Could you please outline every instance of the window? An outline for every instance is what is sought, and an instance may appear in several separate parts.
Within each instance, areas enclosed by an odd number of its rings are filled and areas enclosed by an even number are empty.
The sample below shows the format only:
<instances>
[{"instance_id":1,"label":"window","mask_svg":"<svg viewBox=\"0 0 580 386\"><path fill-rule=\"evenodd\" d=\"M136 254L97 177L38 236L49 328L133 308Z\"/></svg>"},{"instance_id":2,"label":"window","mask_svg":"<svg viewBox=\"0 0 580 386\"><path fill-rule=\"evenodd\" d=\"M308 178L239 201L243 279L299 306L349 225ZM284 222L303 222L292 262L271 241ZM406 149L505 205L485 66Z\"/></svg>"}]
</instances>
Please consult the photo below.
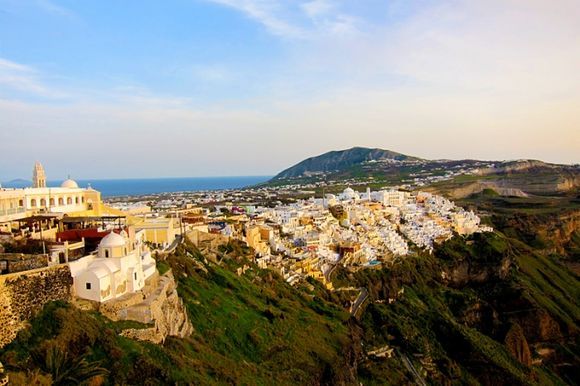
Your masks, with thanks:
<instances>
[{"instance_id":1,"label":"window","mask_svg":"<svg viewBox=\"0 0 580 386\"><path fill-rule=\"evenodd\" d=\"M23 207L24 205L24 201L23 200L19 200L19 207Z\"/></svg>"},{"instance_id":2,"label":"window","mask_svg":"<svg viewBox=\"0 0 580 386\"><path fill-rule=\"evenodd\" d=\"M36 207L37 205L36 199L32 199L31 202L31 207Z\"/></svg>"},{"instance_id":3,"label":"window","mask_svg":"<svg viewBox=\"0 0 580 386\"><path fill-rule=\"evenodd\" d=\"M64 200L62 197L58 199L58 202L59 206L60 206L64 205Z\"/></svg>"},{"instance_id":4,"label":"window","mask_svg":"<svg viewBox=\"0 0 580 386\"><path fill-rule=\"evenodd\" d=\"M68 197L67 200L67 205L71 205L73 201L72 202L72 198Z\"/></svg>"},{"instance_id":5,"label":"window","mask_svg":"<svg viewBox=\"0 0 580 386\"><path fill-rule=\"evenodd\" d=\"M87 290L91 290L91 283L87 282L86 284L86 288Z\"/></svg>"},{"instance_id":6,"label":"window","mask_svg":"<svg viewBox=\"0 0 580 386\"><path fill-rule=\"evenodd\" d=\"M103 251L105 252L105 258L108 258L109 256L109 250L107 250Z\"/></svg>"},{"instance_id":7,"label":"window","mask_svg":"<svg viewBox=\"0 0 580 386\"><path fill-rule=\"evenodd\" d=\"M50 198L49 202L50 206L55 206L55 200L54 198Z\"/></svg>"},{"instance_id":8,"label":"window","mask_svg":"<svg viewBox=\"0 0 580 386\"><path fill-rule=\"evenodd\" d=\"M137 280L137 274L138 273L134 272L134 279Z\"/></svg>"},{"instance_id":9,"label":"window","mask_svg":"<svg viewBox=\"0 0 580 386\"><path fill-rule=\"evenodd\" d=\"M75 197L75 204L79 204L79 198L77 197Z\"/></svg>"}]
</instances>

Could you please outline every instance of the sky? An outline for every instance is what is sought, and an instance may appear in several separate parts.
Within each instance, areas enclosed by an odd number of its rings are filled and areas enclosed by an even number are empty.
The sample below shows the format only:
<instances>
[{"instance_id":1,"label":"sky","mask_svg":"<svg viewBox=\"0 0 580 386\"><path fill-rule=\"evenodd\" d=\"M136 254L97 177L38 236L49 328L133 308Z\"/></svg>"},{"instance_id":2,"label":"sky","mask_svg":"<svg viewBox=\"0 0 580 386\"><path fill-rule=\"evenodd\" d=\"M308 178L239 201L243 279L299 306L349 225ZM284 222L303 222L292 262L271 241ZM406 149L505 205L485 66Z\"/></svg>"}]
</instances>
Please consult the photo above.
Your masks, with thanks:
<instances>
[{"instance_id":1,"label":"sky","mask_svg":"<svg viewBox=\"0 0 580 386\"><path fill-rule=\"evenodd\" d=\"M530 158L559 163L580 163L580 2L574 0L182 0L152 1L68 0L0 0L0 181L30 177L35 159L44 163L48 179L89 178L272 175L308 157L354 146L378 147L428 159L454 159L473 158L491 160Z\"/></svg>"}]
</instances>

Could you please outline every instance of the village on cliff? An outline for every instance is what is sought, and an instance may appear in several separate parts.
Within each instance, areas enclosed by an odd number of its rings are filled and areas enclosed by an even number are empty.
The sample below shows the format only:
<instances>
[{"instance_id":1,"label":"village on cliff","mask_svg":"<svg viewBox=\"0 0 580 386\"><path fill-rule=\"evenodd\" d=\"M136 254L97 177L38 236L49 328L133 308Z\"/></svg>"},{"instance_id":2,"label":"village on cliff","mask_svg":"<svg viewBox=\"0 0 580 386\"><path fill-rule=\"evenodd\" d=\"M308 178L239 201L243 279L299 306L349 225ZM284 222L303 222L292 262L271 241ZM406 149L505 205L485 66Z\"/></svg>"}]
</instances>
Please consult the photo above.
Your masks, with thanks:
<instances>
[{"instance_id":1,"label":"village on cliff","mask_svg":"<svg viewBox=\"0 0 580 386\"><path fill-rule=\"evenodd\" d=\"M161 274L157 268L157 260L173 252L179 243L187 239L203 252L210 252L234 239L244 242L255 251L254 263L260 268L277 270L291 286L311 277L321 282L330 290L334 290L330 276L339 264L350 270L371 269L392 263L418 250L432 251L435 244L457 235L493 231L490 227L481 225L477 215L440 196L425 192L388 188L358 192L349 187L337 194L323 194L320 198L302 196L291 200L282 188L260 187L232 190L167 194L144 198L102 200L100 192L90 187L82 188L70 178L57 187L47 187L44 169L38 161L33 170L33 187L17 189L0 188L0 246L0 285L0 347L8 344L25 325L27 319L51 300L66 300L83 309L97 310L112 320L133 320L152 325L149 329L126 329L123 335L160 344L168 335L187 336L194 330L177 292L175 281L170 270ZM33 240L40 250L19 251ZM238 270L239 276L252 267L248 265Z\"/></svg>"}]
</instances>

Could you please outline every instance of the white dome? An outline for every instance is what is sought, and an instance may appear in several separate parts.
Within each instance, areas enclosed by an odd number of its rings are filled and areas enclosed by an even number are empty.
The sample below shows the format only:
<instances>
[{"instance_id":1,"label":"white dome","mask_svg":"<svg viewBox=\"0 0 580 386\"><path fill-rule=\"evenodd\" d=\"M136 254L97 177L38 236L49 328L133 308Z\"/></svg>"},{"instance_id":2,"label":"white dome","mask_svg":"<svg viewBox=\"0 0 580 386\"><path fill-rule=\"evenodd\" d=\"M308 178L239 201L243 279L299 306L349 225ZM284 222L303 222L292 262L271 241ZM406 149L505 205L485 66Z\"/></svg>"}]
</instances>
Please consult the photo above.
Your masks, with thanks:
<instances>
[{"instance_id":1,"label":"white dome","mask_svg":"<svg viewBox=\"0 0 580 386\"><path fill-rule=\"evenodd\" d=\"M110 232L109 234L102 239L99 245L99 249L100 248L123 247L126 246L126 241L124 237L114 232Z\"/></svg>"},{"instance_id":2,"label":"white dome","mask_svg":"<svg viewBox=\"0 0 580 386\"><path fill-rule=\"evenodd\" d=\"M353 189L349 187L347 187L344 191L343 193L346 194L353 194L355 193Z\"/></svg>"},{"instance_id":3,"label":"white dome","mask_svg":"<svg viewBox=\"0 0 580 386\"><path fill-rule=\"evenodd\" d=\"M79 187L77 183L74 180L70 179L66 179L61 185L62 188L77 188Z\"/></svg>"}]
</instances>

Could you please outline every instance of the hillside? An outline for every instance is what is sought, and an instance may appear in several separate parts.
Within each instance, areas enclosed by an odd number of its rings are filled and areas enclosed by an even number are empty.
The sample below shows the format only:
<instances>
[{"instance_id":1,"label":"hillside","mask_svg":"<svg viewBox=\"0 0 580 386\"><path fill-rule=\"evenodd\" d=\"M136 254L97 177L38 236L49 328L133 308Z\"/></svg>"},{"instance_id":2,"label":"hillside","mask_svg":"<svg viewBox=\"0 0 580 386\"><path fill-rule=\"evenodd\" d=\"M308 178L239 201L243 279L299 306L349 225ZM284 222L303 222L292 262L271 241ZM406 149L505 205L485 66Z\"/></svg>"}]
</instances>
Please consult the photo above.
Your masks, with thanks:
<instances>
[{"instance_id":1,"label":"hillside","mask_svg":"<svg viewBox=\"0 0 580 386\"><path fill-rule=\"evenodd\" d=\"M137 323L112 322L93 312L81 311L66 303L54 303L46 307L17 338L14 342L0 351L0 359L14 382L45 384L68 384L59 369L68 368L66 374L78 380L97 375L105 384L265 384L359 385L399 384L546 385L575 384L580 366L578 343L580 308L576 301L580 296L578 278L563 263L577 260L577 203L571 198L543 207L532 199L518 198L517 202L488 195L464 201L490 213L486 218L499 232L492 234L476 234L467 238L456 237L438 247L432 255L418 251L390 266L353 272L340 267L332 278L335 287L365 288L369 297L355 318L348 314L349 297L345 291L327 291L314 279L292 288L275 272L260 269L252 263L253 252L242 244L232 243L222 246L220 262L207 258L188 242L159 264L161 271L172 269L179 284L178 289L195 329L190 339L168 338L163 345L137 342L118 335L126 327L139 328ZM252 269L241 275L234 273L245 264ZM540 238L534 238L535 229L539 231ZM387 352L386 357L372 353Z\"/></svg>"},{"instance_id":2,"label":"hillside","mask_svg":"<svg viewBox=\"0 0 580 386\"><path fill-rule=\"evenodd\" d=\"M8 371L13 384L32 384L35 379L42 384L79 384L87 369L98 370L96 374L107 384L239 384L268 385L273 378L280 385L313 383L322 384L352 384L354 379L350 371L353 359L348 314L330 300L330 296L314 282L312 289L295 290L274 272L261 270L252 264L252 270L239 277L234 272L240 265L249 263L250 250L238 244L224 245L222 264L216 264L205 259L190 243L179 246L178 250L158 267L163 271L171 268L178 281L178 292L183 300L195 330L191 337L183 339L170 337L161 345L131 340L118 334L125 328L149 327L135 322L112 322L95 312L82 311L67 303L50 303L31 323L30 328L20 333L14 342L0 351L0 360ZM76 382L61 378L63 368L71 369L64 375L76 378ZM75 358L85 361L82 366L75 365Z\"/></svg>"},{"instance_id":3,"label":"hillside","mask_svg":"<svg viewBox=\"0 0 580 386\"><path fill-rule=\"evenodd\" d=\"M376 161L392 160L401 161L412 161L420 159L388 150L356 147L345 150L339 151L331 151L318 156L309 158L281 172L272 179L277 180L288 178L306 176L306 177L323 173L331 173L344 171L361 164Z\"/></svg>"},{"instance_id":4,"label":"hillside","mask_svg":"<svg viewBox=\"0 0 580 386\"><path fill-rule=\"evenodd\" d=\"M580 166L553 164L535 160L496 161L464 160L428 160L409 156L386 150L362 148L354 148L341 151L332 151L316 157L309 158L281 172L266 184L276 186L297 184L332 187L349 185L353 186L362 185L378 188L387 185L400 185L413 189L417 188L437 192L454 199L462 198L489 189L503 196L545 195L572 191L580 187Z\"/></svg>"}]
</instances>

